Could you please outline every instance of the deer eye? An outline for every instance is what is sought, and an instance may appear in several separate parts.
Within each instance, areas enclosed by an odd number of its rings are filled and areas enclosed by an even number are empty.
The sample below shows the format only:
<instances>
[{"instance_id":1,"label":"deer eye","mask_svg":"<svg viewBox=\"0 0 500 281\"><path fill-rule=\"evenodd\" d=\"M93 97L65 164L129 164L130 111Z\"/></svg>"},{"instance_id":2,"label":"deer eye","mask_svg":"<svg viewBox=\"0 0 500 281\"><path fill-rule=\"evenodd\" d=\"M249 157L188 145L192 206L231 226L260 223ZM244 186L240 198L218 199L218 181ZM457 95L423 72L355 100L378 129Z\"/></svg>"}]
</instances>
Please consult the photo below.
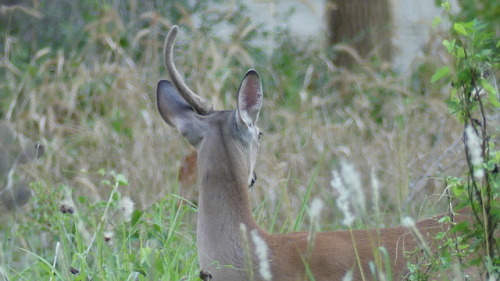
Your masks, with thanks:
<instances>
[{"instance_id":1,"label":"deer eye","mask_svg":"<svg viewBox=\"0 0 500 281\"><path fill-rule=\"evenodd\" d=\"M261 136L265 135L261 132L260 133L259 131L258 136L259 141L261 138Z\"/></svg>"}]
</instances>

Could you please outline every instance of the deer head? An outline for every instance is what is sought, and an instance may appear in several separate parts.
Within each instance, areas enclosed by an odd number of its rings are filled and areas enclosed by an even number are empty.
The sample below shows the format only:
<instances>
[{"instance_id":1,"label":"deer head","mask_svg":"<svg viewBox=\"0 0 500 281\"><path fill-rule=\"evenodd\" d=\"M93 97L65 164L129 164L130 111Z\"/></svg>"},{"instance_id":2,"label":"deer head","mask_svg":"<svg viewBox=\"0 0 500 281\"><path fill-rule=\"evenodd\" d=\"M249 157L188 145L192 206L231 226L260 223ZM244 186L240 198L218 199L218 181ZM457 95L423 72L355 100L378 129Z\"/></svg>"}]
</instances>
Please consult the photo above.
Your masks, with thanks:
<instances>
[{"instance_id":1,"label":"deer head","mask_svg":"<svg viewBox=\"0 0 500 281\"><path fill-rule=\"evenodd\" d=\"M159 80L157 88L157 103L159 112L166 123L178 129L181 135L192 145L197 148L200 163L212 162L222 155L206 155L223 143L227 145L220 149L233 149L230 154L235 155L245 160L247 173L247 184L251 185L255 180L254 167L258 150L258 142L260 135L259 129L256 125L263 100L263 93L259 76L255 70L249 70L244 77L237 92L237 105L234 111L215 111L210 103L194 93L185 83L180 76L173 62L173 47L179 27L173 26L166 38L164 55L165 65L171 76L172 82L165 80ZM213 158L207 160L204 156Z\"/></svg>"}]
</instances>

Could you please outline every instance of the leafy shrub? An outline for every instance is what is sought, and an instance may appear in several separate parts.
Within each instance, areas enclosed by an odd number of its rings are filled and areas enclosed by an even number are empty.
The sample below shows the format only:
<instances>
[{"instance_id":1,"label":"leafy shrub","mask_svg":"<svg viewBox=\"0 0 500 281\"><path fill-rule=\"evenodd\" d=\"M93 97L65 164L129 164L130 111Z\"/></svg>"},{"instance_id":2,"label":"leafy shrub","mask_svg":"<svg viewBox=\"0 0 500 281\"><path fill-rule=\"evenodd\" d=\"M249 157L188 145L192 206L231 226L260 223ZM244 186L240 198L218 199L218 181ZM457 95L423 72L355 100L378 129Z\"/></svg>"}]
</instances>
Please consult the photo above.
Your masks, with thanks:
<instances>
[{"instance_id":1,"label":"leafy shrub","mask_svg":"<svg viewBox=\"0 0 500 281\"><path fill-rule=\"evenodd\" d=\"M458 208L469 207L473 214L473 223L469 224L465 222L457 225L450 231L463 234L455 242L449 242L455 245L456 252L452 255L441 254L437 262L431 265L435 269L452 268L452 256L462 257L460 260L463 267L477 267L481 272L485 272L484 278L492 277L495 281L500 275L500 242L497 231L500 218L500 175L498 171L500 164L500 151L496 148L495 133L495 126L491 127L491 122L495 122L494 112L500 108L498 89L494 86L500 70L500 40L492 31L492 26L475 19L466 22L454 21L450 33L451 38L443 41L443 45L452 57L453 65L445 66L438 69L430 80L434 83L443 80L451 83L449 102L449 110L463 125L463 140L468 169L462 178L450 177L446 179L447 186L453 195L461 203ZM477 255L478 251L485 255ZM471 256L476 258L467 260ZM484 16L488 18L487 12Z\"/></svg>"}]
</instances>

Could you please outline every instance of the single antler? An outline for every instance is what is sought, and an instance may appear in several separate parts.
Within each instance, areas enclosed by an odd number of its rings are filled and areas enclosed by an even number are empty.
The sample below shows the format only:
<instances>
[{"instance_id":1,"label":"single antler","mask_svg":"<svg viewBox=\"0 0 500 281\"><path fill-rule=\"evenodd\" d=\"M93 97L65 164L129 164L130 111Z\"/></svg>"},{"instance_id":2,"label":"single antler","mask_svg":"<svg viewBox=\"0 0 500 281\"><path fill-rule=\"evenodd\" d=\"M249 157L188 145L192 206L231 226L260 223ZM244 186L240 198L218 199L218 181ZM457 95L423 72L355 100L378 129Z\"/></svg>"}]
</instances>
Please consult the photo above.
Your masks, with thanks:
<instances>
[{"instance_id":1,"label":"single antler","mask_svg":"<svg viewBox=\"0 0 500 281\"><path fill-rule=\"evenodd\" d=\"M177 25L171 26L171 28L166 38L164 46L164 59L165 65L171 77L173 83L181 95L193 108L198 114L202 115L206 115L213 111L213 107L210 103L193 92L185 83L180 76L177 70L173 61L173 49L175 41L176 36L179 29Z\"/></svg>"}]
</instances>

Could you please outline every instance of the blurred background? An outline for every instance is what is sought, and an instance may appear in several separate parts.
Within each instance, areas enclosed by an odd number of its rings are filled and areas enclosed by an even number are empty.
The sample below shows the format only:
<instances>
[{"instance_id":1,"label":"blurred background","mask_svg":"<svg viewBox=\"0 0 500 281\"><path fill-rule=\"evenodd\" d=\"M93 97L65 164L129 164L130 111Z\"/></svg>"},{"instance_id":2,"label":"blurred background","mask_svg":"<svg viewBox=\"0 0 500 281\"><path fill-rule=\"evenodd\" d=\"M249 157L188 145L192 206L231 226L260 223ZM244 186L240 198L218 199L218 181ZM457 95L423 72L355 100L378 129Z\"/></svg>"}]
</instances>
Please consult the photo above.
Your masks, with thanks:
<instances>
[{"instance_id":1,"label":"blurred background","mask_svg":"<svg viewBox=\"0 0 500 281\"><path fill-rule=\"evenodd\" d=\"M160 119L156 109L155 92L157 80L168 78L163 66L162 50L164 37L173 23L181 26L174 53L176 64L192 89L215 104L217 109L234 109L236 90L243 75L250 68L257 69L263 81L265 100L259 125L264 133L257 167L258 181L251 193L257 216L265 225L268 214L278 214L278 225L294 217L303 199L320 196L331 206L322 218L331 224L338 224L339 214L334 206L335 194L330 186L331 172L343 160L355 165L369 195L371 173L377 176L381 186L381 205L384 213L433 214L441 205L435 203L446 190L441 175L459 175L465 164L461 139L462 125L447 112L448 86L445 82L430 85L429 80L436 69L450 61L441 43L449 27L447 15L438 1L394 0L350 1L336 0L267 1L263 0L208 1L66 0L2 0L0 4L0 133L0 187L3 205L3 217L16 210L28 213L39 208L41 194L50 194L59 199L84 197L97 202L107 199L113 187L103 184L103 171L123 174L130 182L119 191L132 198L138 208L148 208L161 198L175 193L196 202L196 158L188 144ZM498 1L457 0L451 2L451 16L468 21L477 16L490 23L499 34ZM399 216L387 216L386 224L398 224ZM28 154L23 163L15 159Z\"/></svg>"}]
</instances>

